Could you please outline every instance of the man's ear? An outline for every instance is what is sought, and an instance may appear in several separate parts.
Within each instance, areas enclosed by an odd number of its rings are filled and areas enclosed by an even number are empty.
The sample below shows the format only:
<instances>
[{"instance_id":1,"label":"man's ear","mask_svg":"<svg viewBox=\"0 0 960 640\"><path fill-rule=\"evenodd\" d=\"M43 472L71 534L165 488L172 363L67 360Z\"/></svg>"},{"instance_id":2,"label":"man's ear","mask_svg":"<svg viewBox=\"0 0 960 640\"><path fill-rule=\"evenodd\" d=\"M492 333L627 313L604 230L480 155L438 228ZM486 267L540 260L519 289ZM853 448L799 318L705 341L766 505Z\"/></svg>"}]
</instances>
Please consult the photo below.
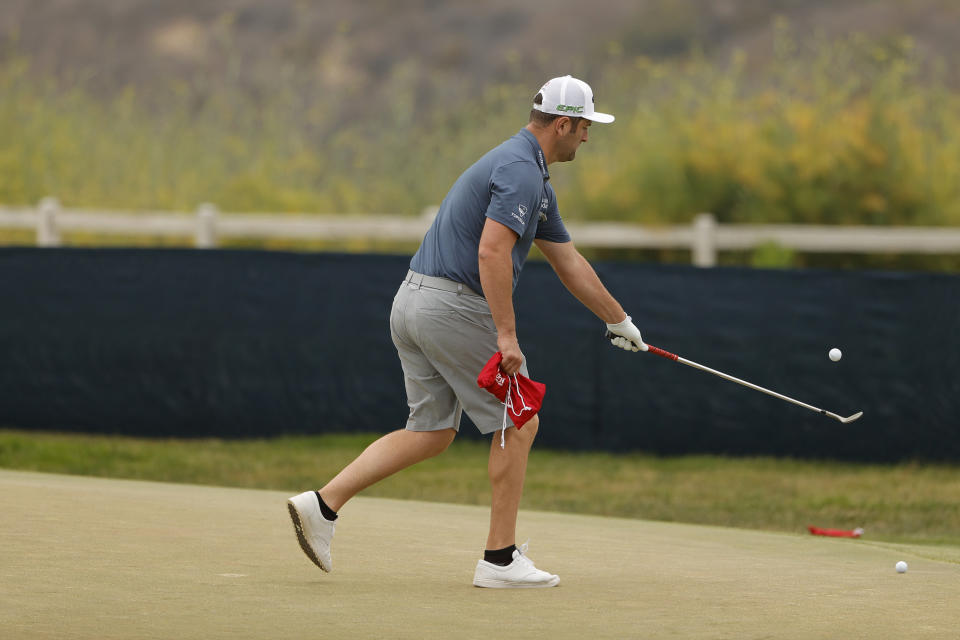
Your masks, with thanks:
<instances>
[{"instance_id":1,"label":"man's ear","mask_svg":"<svg viewBox=\"0 0 960 640\"><path fill-rule=\"evenodd\" d=\"M554 120L554 125L555 131L558 136L563 136L567 134L570 130L572 125L572 120L566 116L562 116Z\"/></svg>"}]
</instances>

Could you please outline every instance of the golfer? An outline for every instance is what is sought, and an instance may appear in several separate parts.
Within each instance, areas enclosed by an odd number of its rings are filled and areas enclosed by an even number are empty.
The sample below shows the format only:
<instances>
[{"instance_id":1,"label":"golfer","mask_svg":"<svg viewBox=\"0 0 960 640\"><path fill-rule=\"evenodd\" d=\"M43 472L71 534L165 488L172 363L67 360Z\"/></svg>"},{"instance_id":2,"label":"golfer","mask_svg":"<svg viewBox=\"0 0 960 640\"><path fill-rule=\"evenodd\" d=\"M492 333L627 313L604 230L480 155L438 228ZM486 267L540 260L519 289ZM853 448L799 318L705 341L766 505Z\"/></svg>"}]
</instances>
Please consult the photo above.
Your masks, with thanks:
<instances>
[{"instance_id":1,"label":"golfer","mask_svg":"<svg viewBox=\"0 0 960 640\"><path fill-rule=\"evenodd\" d=\"M308 491L288 499L288 507L300 545L308 557L324 571L332 570L330 547L339 510L352 497L365 488L409 466L442 453L454 441L464 409L483 434L502 433L491 441L488 471L492 491L490 525L483 559L478 561L473 584L481 588L550 587L559 584L559 576L537 569L526 553L526 545L516 548L516 523L530 447L539 428L537 415L520 428L504 428L502 403L477 384L477 375L494 352L501 352L504 373L529 375L517 334L512 295L532 243L544 254L567 290L608 325L614 345L634 351L647 348L630 317L604 287L591 266L575 248L559 214L556 198L549 180L548 165L573 160L592 123L611 123L615 117L595 111L592 89L584 82L566 75L549 80L536 95L528 124L511 138L487 153L459 177L442 203L394 299L390 319L391 335L401 360L409 408L406 427L377 439L319 491Z\"/></svg>"}]
</instances>

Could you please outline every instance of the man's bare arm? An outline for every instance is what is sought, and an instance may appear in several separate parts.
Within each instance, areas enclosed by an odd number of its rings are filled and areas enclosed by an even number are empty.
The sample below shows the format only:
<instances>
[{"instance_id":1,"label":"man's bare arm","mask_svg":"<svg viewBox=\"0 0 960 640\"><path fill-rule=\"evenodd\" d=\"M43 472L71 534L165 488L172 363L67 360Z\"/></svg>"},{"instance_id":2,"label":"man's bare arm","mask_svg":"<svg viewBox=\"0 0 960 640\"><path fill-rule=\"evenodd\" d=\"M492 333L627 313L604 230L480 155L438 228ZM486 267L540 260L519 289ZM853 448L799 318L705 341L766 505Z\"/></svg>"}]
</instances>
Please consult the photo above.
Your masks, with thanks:
<instances>
[{"instance_id":1,"label":"man's bare arm","mask_svg":"<svg viewBox=\"0 0 960 640\"><path fill-rule=\"evenodd\" d=\"M606 289L587 260L577 251L572 242L556 243L543 240L535 240L536 245L546 257L563 284L579 301L607 324L607 329L615 336L611 343L623 349L634 351L648 349L640 333L620 304Z\"/></svg>"},{"instance_id":2,"label":"man's bare arm","mask_svg":"<svg viewBox=\"0 0 960 640\"><path fill-rule=\"evenodd\" d=\"M556 243L543 240L534 240L537 246L547 259L565 287L583 304L606 323L617 323L623 321L627 315L620 304L606 289L587 260L577 251L572 242Z\"/></svg>"},{"instance_id":3,"label":"man's bare arm","mask_svg":"<svg viewBox=\"0 0 960 640\"><path fill-rule=\"evenodd\" d=\"M523 355L518 344L512 296L513 292L513 270L512 251L516 242L518 235L508 227L487 217L481 236L478 253L479 273L484 295L490 308L497 331L498 348L503 357L501 365L504 371L509 375L517 372L523 361Z\"/></svg>"}]
</instances>

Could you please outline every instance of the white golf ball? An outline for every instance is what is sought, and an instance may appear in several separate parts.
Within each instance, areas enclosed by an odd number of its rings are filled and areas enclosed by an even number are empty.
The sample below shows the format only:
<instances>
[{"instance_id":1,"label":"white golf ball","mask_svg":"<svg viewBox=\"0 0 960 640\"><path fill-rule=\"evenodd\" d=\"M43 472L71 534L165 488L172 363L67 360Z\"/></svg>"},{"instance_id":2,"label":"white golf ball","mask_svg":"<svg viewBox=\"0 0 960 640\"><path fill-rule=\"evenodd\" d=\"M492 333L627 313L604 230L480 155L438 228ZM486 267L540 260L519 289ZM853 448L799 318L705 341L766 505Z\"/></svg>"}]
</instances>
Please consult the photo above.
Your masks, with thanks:
<instances>
[{"instance_id":1,"label":"white golf ball","mask_svg":"<svg viewBox=\"0 0 960 640\"><path fill-rule=\"evenodd\" d=\"M831 348L828 354L830 360L835 362L840 360L842 356L842 352L837 348Z\"/></svg>"},{"instance_id":2,"label":"white golf ball","mask_svg":"<svg viewBox=\"0 0 960 640\"><path fill-rule=\"evenodd\" d=\"M908 567L907 563L904 561L898 561L895 566L897 572L900 573L904 573L907 571Z\"/></svg>"}]
</instances>

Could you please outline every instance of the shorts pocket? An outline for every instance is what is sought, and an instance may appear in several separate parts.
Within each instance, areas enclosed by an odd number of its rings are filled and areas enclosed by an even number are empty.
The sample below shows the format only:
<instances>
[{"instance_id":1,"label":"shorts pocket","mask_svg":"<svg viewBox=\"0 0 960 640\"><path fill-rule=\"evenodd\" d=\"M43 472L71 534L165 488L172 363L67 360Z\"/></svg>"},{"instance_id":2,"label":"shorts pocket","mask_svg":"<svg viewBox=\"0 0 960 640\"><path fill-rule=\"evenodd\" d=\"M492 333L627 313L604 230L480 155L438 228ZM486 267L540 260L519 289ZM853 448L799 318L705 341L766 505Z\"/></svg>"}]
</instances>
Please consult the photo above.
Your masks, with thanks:
<instances>
[{"instance_id":1,"label":"shorts pocket","mask_svg":"<svg viewBox=\"0 0 960 640\"><path fill-rule=\"evenodd\" d=\"M454 317L458 315L457 309L447 308L418 308L417 313L422 315L446 317Z\"/></svg>"}]
</instances>

